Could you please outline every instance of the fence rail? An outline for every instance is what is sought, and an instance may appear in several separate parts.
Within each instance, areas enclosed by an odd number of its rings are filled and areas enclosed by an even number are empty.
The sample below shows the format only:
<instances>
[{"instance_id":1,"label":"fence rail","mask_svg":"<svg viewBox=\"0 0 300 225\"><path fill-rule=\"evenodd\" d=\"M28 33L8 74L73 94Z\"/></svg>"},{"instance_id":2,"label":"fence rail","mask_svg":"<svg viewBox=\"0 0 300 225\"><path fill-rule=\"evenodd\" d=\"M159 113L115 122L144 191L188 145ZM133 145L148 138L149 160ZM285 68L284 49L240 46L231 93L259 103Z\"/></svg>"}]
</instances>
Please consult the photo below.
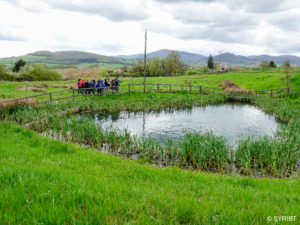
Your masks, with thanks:
<instances>
[{"instance_id":1,"label":"fence rail","mask_svg":"<svg viewBox=\"0 0 300 225\"><path fill-rule=\"evenodd\" d=\"M31 99L35 99L35 103L51 102L66 99L73 98L74 101L76 97L82 96L115 94L116 93L122 93L145 92L196 92L200 94L214 95L220 93L224 94L224 90L220 88L195 85L187 84L149 84L135 84L121 85L117 87L93 88L71 89L40 94L2 101L1 100L0 104L7 103L14 101L28 101ZM247 95L253 94L261 96L268 96L272 97L288 95L296 94L300 94L300 87L286 87L288 88L267 89L265 90L249 91ZM236 92L236 94L245 95L242 91L241 93ZM56 98L53 97L56 96Z\"/></svg>"}]
</instances>

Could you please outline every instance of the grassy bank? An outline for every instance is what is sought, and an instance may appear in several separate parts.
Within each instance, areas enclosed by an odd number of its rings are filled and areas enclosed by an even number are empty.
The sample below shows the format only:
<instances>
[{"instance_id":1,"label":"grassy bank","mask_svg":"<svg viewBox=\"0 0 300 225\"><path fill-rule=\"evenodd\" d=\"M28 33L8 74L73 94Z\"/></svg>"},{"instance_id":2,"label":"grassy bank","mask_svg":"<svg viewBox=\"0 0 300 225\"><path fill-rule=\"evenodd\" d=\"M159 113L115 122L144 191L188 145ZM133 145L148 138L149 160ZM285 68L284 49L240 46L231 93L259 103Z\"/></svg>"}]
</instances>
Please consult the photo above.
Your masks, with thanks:
<instances>
[{"instance_id":1,"label":"grassy bank","mask_svg":"<svg viewBox=\"0 0 300 225\"><path fill-rule=\"evenodd\" d=\"M296 163L300 158L300 140L299 109L291 104L288 100L273 100L266 98L253 98L252 103L268 112L275 113L278 118L288 124L281 127L275 138L266 137L256 140L250 138L237 144L237 151L227 144L224 138L208 135L188 134L184 140L176 142L169 141L165 147L152 138L142 141L132 136L127 131L121 133L113 130L104 130L100 127L96 126L93 120L64 117L58 117L56 113L79 105L82 111L105 111L110 112L127 110L132 111L145 111L180 108L211 104L224 103L226 100L224 96L209 96L187 93L131 93L119 95L96 97L82 97L76 101L62 102L54 104L47 104L36 107L19 107L4 110L2 119L14 121L21 124L37 121L43 118L49 119L46 123L38 123L32 128L39 132L47 132L49 136L61 136L66 140L91 146L101 150L103 146L108 145L108 151L116 154L120 154L129 157L136 155L139 160L157 164L179 166L185 168L192 168L207 171L227 173L232 172L249 175L255 174L279 177L291 176L295 173L300 174Z\"/></svg>"},{"instance_id":2,"label":"grassy bank","mask_svg":"<svg viewBox=\"0 0 300 225\"><path fill-rule=\"evenodd\" d=\"M33 132L1 122L0 127L0 214L0 224L9 224L121 224L125 223L134 224L258 224L266 224L268 216L286 215L299 216L300 207L300 184L299 179L258 179L243 177L217 175L188 171L172 168L161 169L150 166L140 165L129 160L88 150L74 145L47 139ZM297 217L296 223L300 221Z\"/></svg>"}]
</instances>

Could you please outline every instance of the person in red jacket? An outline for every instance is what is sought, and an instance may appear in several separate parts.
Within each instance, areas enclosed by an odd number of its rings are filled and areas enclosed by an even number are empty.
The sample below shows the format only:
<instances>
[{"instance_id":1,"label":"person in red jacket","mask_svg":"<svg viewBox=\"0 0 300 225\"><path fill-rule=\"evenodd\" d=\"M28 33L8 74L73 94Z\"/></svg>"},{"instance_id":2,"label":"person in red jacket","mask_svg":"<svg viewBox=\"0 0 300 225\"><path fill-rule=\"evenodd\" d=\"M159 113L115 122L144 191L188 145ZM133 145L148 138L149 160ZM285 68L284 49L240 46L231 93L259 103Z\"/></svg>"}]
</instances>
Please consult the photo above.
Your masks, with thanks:
<instances>
[{"instance_id":1,"label":"person in red jacket","mask_svg":"<svg viewBox=\"0 0 300 225\"><path fill-rule=\"evenodd\" d=\"M85 86L85 81L83 79L81 82L81 94L85 93L84 92Z\"/></svg>"},{"instance_id":2,"label":"person in red jacket","mask_svg":"<svg viewBox=\"0 0 300 225\"><path fill-rule=\"evenodd\" d=\"M81 85L81 79L78 79L77 85L78 89L78 95L80 93Z\"/></svg>"}]
</instances>

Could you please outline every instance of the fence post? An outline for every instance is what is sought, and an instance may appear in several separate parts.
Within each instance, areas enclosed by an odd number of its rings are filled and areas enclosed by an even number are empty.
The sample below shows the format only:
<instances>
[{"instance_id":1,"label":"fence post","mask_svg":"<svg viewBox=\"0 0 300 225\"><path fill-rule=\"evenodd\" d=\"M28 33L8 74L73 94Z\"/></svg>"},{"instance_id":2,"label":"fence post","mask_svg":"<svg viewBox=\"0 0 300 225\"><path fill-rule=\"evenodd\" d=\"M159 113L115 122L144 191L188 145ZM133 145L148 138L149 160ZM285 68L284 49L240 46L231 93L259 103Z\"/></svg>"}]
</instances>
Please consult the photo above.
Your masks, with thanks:
<instances>
[{"instance_id":1,"label":"fence post","mask_svg":"<svg viewBox=\"0 0 300 225\"><path fill-rule=\"evenodd\" d=\"M287 93L289 96L290 92L290 84L287 89Z\"/></svg>"},{"instance_id":2,"label":"fence post","mask_svg":"<svg viewBox=\"0 0 300 225\"><path fill-rule=\"evenodd\" d=\"M146 83L144 81L144 94L146 91Z\"/></svg>"},{"instance_id":3,"label":"fence post","mask_svg":"<svg viewBox=\"0 0 300 225\"><path fill-rule=\"evenodd\" d=\"M128 84L128 91L130 94L130 84Z\"/></svg>"},{"instance_id":4,"label":"fence post","mask_svg":"<svg viewBox=\"0 0 300 225\"><path fill-rule=\"evenodd\" d=\"M52 93L48 94L50 95L50 102L52 102Z\"/></svg>"},{"instance_id":5,"label":"fence post","mask_svg":"<svg viewBox=\"0 0 300 225\"><path fill-rule=\"evenodd\" d=\"M158 93L160 89L159 87L159 84L157 84L157 89Z\"/></svg>"},{"instance_id":6,"label":"fence post","mask_svg":"<svg viewBox=\"0 0 300 225\"><path fill-rule=\"evenodd\" d=\"M273 90L270 90L270 95L272 98L273 94Z\"/></svg>"},{"instance_id":7,"label":"fence post","mask_svg":"<svg viewBox=\"0 0 300 225\"><path fill-rule=\"evenodd\" d=\"M75 89L74 88L72 92L73 102L75 99Z\"/></svg>"},{"instance_id":8,"label":"fence post","mask_svg":"<svg viewBox=\"0 0 300 225\"><path fill-rule=\"evenodd\" d=\"M200 95L202 92L202 86L200 86Z\"/></svg>"}]
</instances>

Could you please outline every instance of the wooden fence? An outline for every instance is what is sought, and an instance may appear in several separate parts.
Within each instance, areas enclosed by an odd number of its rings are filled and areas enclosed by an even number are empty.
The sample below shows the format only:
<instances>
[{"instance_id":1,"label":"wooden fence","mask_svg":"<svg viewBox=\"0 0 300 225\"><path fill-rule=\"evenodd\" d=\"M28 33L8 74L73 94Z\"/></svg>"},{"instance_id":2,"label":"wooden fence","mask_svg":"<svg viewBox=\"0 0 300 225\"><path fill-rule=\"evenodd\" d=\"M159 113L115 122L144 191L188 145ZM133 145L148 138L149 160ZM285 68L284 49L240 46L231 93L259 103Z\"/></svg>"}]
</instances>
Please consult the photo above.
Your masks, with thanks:
<instances>
[{"instance_id":1,"label":"wooden fence","mask_svg":"<svg viewBox=\"0 0 300 225\"><path fill-rule=\"evenodd\" d=\"M197 86L189 84L130 84L126 85L122 85L118 86L118 91L115 87L103 88L100 94L96 88L86 88L78 90L79 89L71 89L53 92L46 93L14 99L6 100L0 102L0 104L7 103L14 101L25 101L29 102L33 98L35 103L53 102L55 101L72 98L74 101L76 97L83 96L91 96L113 94L121 93L144 92L191 92L208 95L225 94L223 89L219 88L202 86ZM300 87L291 87L287 88L283 88L273 89L254 91L249 91L247 95L253 94L256 95L268 96L272 97L279 96L291 95L300 93ZM236 92L235 95L245 95L244 91L240 93Z\"/></svg>"}]
</instances>

